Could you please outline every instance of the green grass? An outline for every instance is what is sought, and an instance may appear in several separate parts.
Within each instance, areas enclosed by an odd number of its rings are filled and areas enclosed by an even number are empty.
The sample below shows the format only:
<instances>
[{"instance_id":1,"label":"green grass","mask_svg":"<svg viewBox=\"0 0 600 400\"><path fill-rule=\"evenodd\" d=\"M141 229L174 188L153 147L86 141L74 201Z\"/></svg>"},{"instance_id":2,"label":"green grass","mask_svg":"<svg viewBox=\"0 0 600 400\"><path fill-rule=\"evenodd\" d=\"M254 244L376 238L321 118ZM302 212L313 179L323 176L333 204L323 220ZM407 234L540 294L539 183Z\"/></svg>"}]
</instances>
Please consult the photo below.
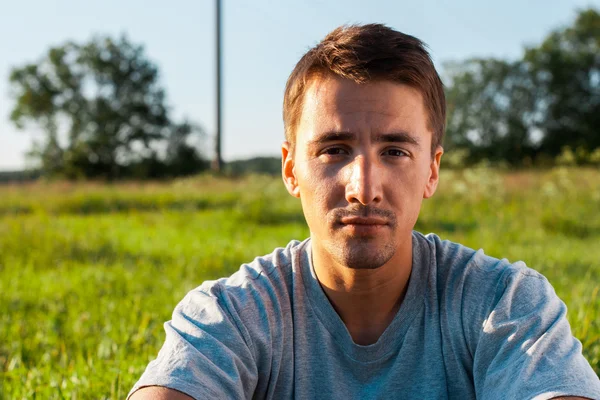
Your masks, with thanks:
<instances>
[{"instance_id":1,"label":"green grass","mask_svg":"<svg viewBox=\"0 0 600 400\"><path fill-rule=\"evenodd\" d=\"M175 305L185 293L205 280L232 274L240 264L308 235L298 201L287 194L278 179L255 176L236 180L201 177L160 184L129 183L116 185L51 183L0 187L0 378L0 399L123 398L164 341L163 322L169 319ZM483 169L460 172L444 172L437 195L425 203L416 229L483 249L490 255L523 261L546 275L566 304L573 332L583 343L584 353L598 374L600 370L600 170L558 169L547 171L511 173Z\"/></svg>"}]
</instances>

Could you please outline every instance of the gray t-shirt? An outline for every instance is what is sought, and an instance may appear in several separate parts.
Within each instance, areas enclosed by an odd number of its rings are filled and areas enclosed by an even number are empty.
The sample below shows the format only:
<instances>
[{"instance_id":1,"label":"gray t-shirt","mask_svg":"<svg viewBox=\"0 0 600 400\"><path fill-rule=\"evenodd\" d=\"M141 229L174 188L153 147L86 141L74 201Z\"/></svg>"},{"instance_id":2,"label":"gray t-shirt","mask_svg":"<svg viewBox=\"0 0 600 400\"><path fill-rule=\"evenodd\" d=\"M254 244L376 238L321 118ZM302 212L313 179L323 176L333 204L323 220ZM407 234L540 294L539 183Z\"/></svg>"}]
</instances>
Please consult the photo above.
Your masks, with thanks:
<instances>
[{"instance_id":1,"label":"gray t-shirt","mask_svg":"<svg viewBox=\"0 0 600 400\"><path fill-rule=\"evenodd\" d=\"M205 282L187 295L176 307L171 321L165 323L166 340L156 359L150 363L131 393L143 386L157 385L176 389L198 399L399 399L412 398L435 399L546 399L571 394L600 400L600 381L581 353L581 343L572 336L566 317L566 307L543 276L519 262L511 264L438 237L413 232L413 267L405 299L394 319L376 343L364 346L356 344L320 286L311 263L311 243L294 241L266 256L257 258L228 278Z\"/></svg>"}]
</instances>

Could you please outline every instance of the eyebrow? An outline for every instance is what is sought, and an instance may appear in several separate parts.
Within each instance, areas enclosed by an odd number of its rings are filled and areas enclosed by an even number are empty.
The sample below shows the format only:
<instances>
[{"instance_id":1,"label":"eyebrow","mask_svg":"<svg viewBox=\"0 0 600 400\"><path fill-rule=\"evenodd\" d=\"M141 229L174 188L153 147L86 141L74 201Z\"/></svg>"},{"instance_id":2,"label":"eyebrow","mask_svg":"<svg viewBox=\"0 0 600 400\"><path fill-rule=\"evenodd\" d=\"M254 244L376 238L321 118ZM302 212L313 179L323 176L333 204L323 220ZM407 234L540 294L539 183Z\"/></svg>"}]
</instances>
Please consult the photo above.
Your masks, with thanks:
<instances>
[{"instance_id":1,"label":"eyebrow","mask_svg":"<svg viewBox=\"0 0 600 400\"><path fill-rule=\"evenodd\" d=\"M411 144L417 147L420 147L420 140L407 132L401 132L383 133L375 135L374 140L377 143L406 143ZM338 141L351 141L356 140L357 135L352 132L343 132L332 131L328 132L325 132L314 139L309 141L307 145L318 145Z\"/></svg>"}]
</instances>

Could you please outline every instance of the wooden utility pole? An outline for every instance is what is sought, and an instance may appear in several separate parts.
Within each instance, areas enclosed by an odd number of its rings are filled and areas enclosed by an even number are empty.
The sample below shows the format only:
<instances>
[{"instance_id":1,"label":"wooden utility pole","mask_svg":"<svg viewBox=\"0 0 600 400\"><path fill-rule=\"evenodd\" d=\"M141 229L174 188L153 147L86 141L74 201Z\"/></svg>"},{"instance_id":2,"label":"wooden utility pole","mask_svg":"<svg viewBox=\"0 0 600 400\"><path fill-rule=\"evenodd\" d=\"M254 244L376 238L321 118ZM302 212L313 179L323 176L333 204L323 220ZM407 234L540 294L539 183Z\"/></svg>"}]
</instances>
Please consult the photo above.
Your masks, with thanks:
<instances>
[{"instance_id":1,"label":"wooden utility pole","mask_svg":"<svg viewBox=\"0 0 600 400\"><path fill-rule=\"evenodd\" d=\"M215 155L211 165L214 172L221 172L223 163L221 153L221 143L222 121L222 97L221 66L222 62L221 41L221 0L215 0L215 5L216 13L215 17L216 37L216 122L215 145Z\"/></svg>"}]
</instances>

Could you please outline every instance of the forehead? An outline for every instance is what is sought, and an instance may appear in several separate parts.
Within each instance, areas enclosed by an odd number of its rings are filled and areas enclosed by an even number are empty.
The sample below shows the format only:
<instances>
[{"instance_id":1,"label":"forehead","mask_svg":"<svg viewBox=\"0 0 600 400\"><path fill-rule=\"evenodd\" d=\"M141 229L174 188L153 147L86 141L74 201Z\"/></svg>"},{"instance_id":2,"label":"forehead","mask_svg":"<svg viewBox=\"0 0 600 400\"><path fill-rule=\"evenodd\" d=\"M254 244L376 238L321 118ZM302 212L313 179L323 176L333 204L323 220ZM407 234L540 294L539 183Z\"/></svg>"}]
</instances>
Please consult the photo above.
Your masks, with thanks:
<instances>
[{"instance_id":1,"label":"forehead","mask_svg":"<svg viewBox=\"0 0 600 400\"><path fill-rule=\"evenodd\" d=\"M351 132L359 134L365 132L372 134L388 133L386 131L401 131L410 132L415 135L431 135L427 127L427 119L422 96L420 91L410 86L390 81L377 81L361 84L342 78L329 76L322 78L317 78L310 82L305 94L298 126L296 138L298 142L305 141L325 131Z\"/></svg>"}]
</instances>

